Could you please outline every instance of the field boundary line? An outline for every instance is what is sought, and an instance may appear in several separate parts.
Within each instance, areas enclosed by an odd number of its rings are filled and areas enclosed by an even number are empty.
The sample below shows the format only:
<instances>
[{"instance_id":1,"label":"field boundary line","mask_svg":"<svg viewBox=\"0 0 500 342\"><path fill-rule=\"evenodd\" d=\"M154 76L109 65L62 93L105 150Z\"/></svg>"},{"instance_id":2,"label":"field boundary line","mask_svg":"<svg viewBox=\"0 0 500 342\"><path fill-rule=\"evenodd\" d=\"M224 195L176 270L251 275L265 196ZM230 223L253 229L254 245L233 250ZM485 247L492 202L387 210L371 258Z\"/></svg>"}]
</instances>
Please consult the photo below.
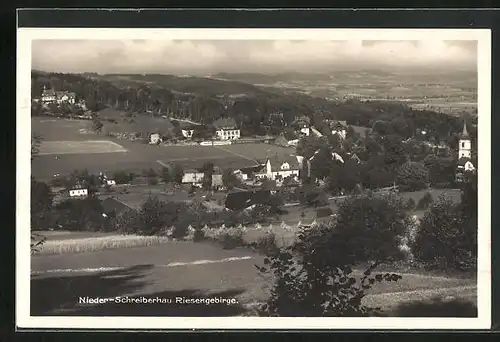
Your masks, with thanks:
<instances>
[{"instance_id":1,"label":"field boundary line","mask_svg":"<svg viewBox=\"0 0 500 342\"><path fill-rule=\"evenodd\" d=\"M228 150L227 150L220 146L212 146L214 147L221 150L234 155L244 159L249 160L253 162L258 163L255 159L250 158L235 152Z\"/></svg>"},{"instance_id":2,"label":"field boundary line","mask_svg":"<svg viewBox=\"0 0 500 342\"><path fill-rule=\"evenodd\" d=\"M40 271L32 271L31 274L36 275L51 273L94 273L116 271L120 270L124 270L130 267L133 267L134 265L128 266L106 266L91 268L79 268L75 269L71 268L65 269L52 269ZM190 266L222 263L254 259L254 256L243 256L241 257L230 257L222 259L216 260L198 260L186 262L172 262L167 264L159 265L152 265L152 268L167 268L185 266Z\"/></svg>"}]
</instances>

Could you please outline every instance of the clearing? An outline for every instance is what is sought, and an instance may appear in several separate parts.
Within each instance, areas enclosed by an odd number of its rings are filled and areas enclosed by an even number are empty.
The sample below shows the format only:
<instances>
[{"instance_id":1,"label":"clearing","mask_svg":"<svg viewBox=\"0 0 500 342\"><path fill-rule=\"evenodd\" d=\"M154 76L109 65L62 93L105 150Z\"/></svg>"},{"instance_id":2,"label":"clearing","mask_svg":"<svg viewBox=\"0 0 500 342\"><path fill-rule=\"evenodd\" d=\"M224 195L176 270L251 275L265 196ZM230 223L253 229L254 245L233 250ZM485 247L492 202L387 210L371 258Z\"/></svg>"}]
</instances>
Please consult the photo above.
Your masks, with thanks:
<instances>
[{"instance_id":1,"label":"clearing","mask_svg":"<svg viewBox=\"0 0 500 342\"><path fill-rule=\"evenodd\" d=\"M39 155L50 155L73 154L90 154L127 152L127 150L120 145L114 142L105 140L90 140L86 141L42 141L39 150Z\"/></svg>"}]
</instances>

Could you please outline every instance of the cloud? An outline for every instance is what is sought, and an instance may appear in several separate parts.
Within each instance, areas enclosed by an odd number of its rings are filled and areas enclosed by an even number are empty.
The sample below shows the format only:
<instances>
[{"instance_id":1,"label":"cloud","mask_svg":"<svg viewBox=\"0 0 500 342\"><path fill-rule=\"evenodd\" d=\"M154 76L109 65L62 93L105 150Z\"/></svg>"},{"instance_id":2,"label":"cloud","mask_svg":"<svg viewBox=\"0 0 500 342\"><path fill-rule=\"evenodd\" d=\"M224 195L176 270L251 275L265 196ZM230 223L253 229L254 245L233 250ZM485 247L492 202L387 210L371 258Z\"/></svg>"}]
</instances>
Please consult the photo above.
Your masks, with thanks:
<instances>
[{"instance_id":1,"label":"cloud","mask_svg":"<svg viewBox=\"0 0 500 342\"><path fill-rule=\"evenodd\" d=\"M429 39L424 41L363 41L359 40L339 41L329 41L241 40L115 40L108 41L98 40L37 40L33 42L33 51L32 60L33 68L51 71L70 72L131 73L144 73L205 74L211 72L266 72L291 70L298 71L321 71L327 68L360 67L432 67L472 69L476 68L477 58L477 43L469 41L446 41Z\"/></svg>"}]
</instances>

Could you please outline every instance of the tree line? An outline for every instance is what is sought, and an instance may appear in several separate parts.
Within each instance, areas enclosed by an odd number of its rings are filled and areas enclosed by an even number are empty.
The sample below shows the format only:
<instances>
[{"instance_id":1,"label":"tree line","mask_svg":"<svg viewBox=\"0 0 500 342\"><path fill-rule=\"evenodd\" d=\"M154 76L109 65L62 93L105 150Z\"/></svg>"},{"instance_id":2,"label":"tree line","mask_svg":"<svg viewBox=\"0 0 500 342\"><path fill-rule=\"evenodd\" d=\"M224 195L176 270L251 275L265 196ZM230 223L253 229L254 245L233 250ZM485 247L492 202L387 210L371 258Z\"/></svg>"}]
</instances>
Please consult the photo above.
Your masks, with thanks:
<instances>
[{"instance_id":1,"label":"tree line","mask_svg":"<svg viewBox=\"0 0 500 342\"><path fill-rule=\"evenodd\" d=\"M170 81L162 87L162 82L153 84L141 83L132 83L120 87L108 80L72 74L43 73L32 71L32 98L39 98L44 87L74 92L78 98L84 100L88 109L95 112L107 107L113 107L123 111L140 113L144 115L163 115L187 119L204 124L210 124L220 118L231 117L235 119L241 130L242 135L263 135L267 133L277 134L290 126L297 117L307 116L320 131L324 129L326 120L346 120L348 124L373 129L381 134L393 134L405 138L413 136L417 129L425 131L428 139L444 141L461 131L463 118L425 110L415 110L403 104L390 102L349 100L342 102L328 100L297 93L285 94L269 91L255 92L250 95L233 98L227 96L202 93L177 93L170 88L174 81ZM468 122L472 123L473 118L467 117Z\"/></svg>"}]
</instances>

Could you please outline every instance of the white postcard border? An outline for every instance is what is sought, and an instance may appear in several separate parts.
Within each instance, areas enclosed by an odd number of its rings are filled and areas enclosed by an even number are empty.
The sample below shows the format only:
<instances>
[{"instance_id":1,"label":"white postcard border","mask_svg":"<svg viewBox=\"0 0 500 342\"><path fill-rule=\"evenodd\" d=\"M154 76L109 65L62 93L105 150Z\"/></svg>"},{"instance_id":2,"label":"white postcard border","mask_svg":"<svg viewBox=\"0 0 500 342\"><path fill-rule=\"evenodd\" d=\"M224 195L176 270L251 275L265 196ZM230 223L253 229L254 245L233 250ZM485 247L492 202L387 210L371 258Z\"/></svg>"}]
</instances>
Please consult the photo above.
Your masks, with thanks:
<instances>
[{"instance_id":1,"label":"white postcard border","mask_svg":"<svg viewBox=\"0 0 500 342\"><path fill-rule=\"evenodd\" d=\"M17 103L16 152L17 156L16 237L16 325L20 328L46 328L115 329L287 329L485 329L489 329L491 324L491 135L491 31L487 29L142 29L80 28L20 28L17 32ZM406 40L478 40L478 46L478 145L478 182L480 214L478 224L478 318L326 318L308 317L286 318L247 317L59 317L30 315L30 250L27 243L30 238L30 180L31 172L30 153L31 115L30 111L31 97L31 42L36 39L66 39L71 40L90 39L94 40L119 39L168 39L215 40L219 39L246 40Z\"/></svg>"}]
</instances>

